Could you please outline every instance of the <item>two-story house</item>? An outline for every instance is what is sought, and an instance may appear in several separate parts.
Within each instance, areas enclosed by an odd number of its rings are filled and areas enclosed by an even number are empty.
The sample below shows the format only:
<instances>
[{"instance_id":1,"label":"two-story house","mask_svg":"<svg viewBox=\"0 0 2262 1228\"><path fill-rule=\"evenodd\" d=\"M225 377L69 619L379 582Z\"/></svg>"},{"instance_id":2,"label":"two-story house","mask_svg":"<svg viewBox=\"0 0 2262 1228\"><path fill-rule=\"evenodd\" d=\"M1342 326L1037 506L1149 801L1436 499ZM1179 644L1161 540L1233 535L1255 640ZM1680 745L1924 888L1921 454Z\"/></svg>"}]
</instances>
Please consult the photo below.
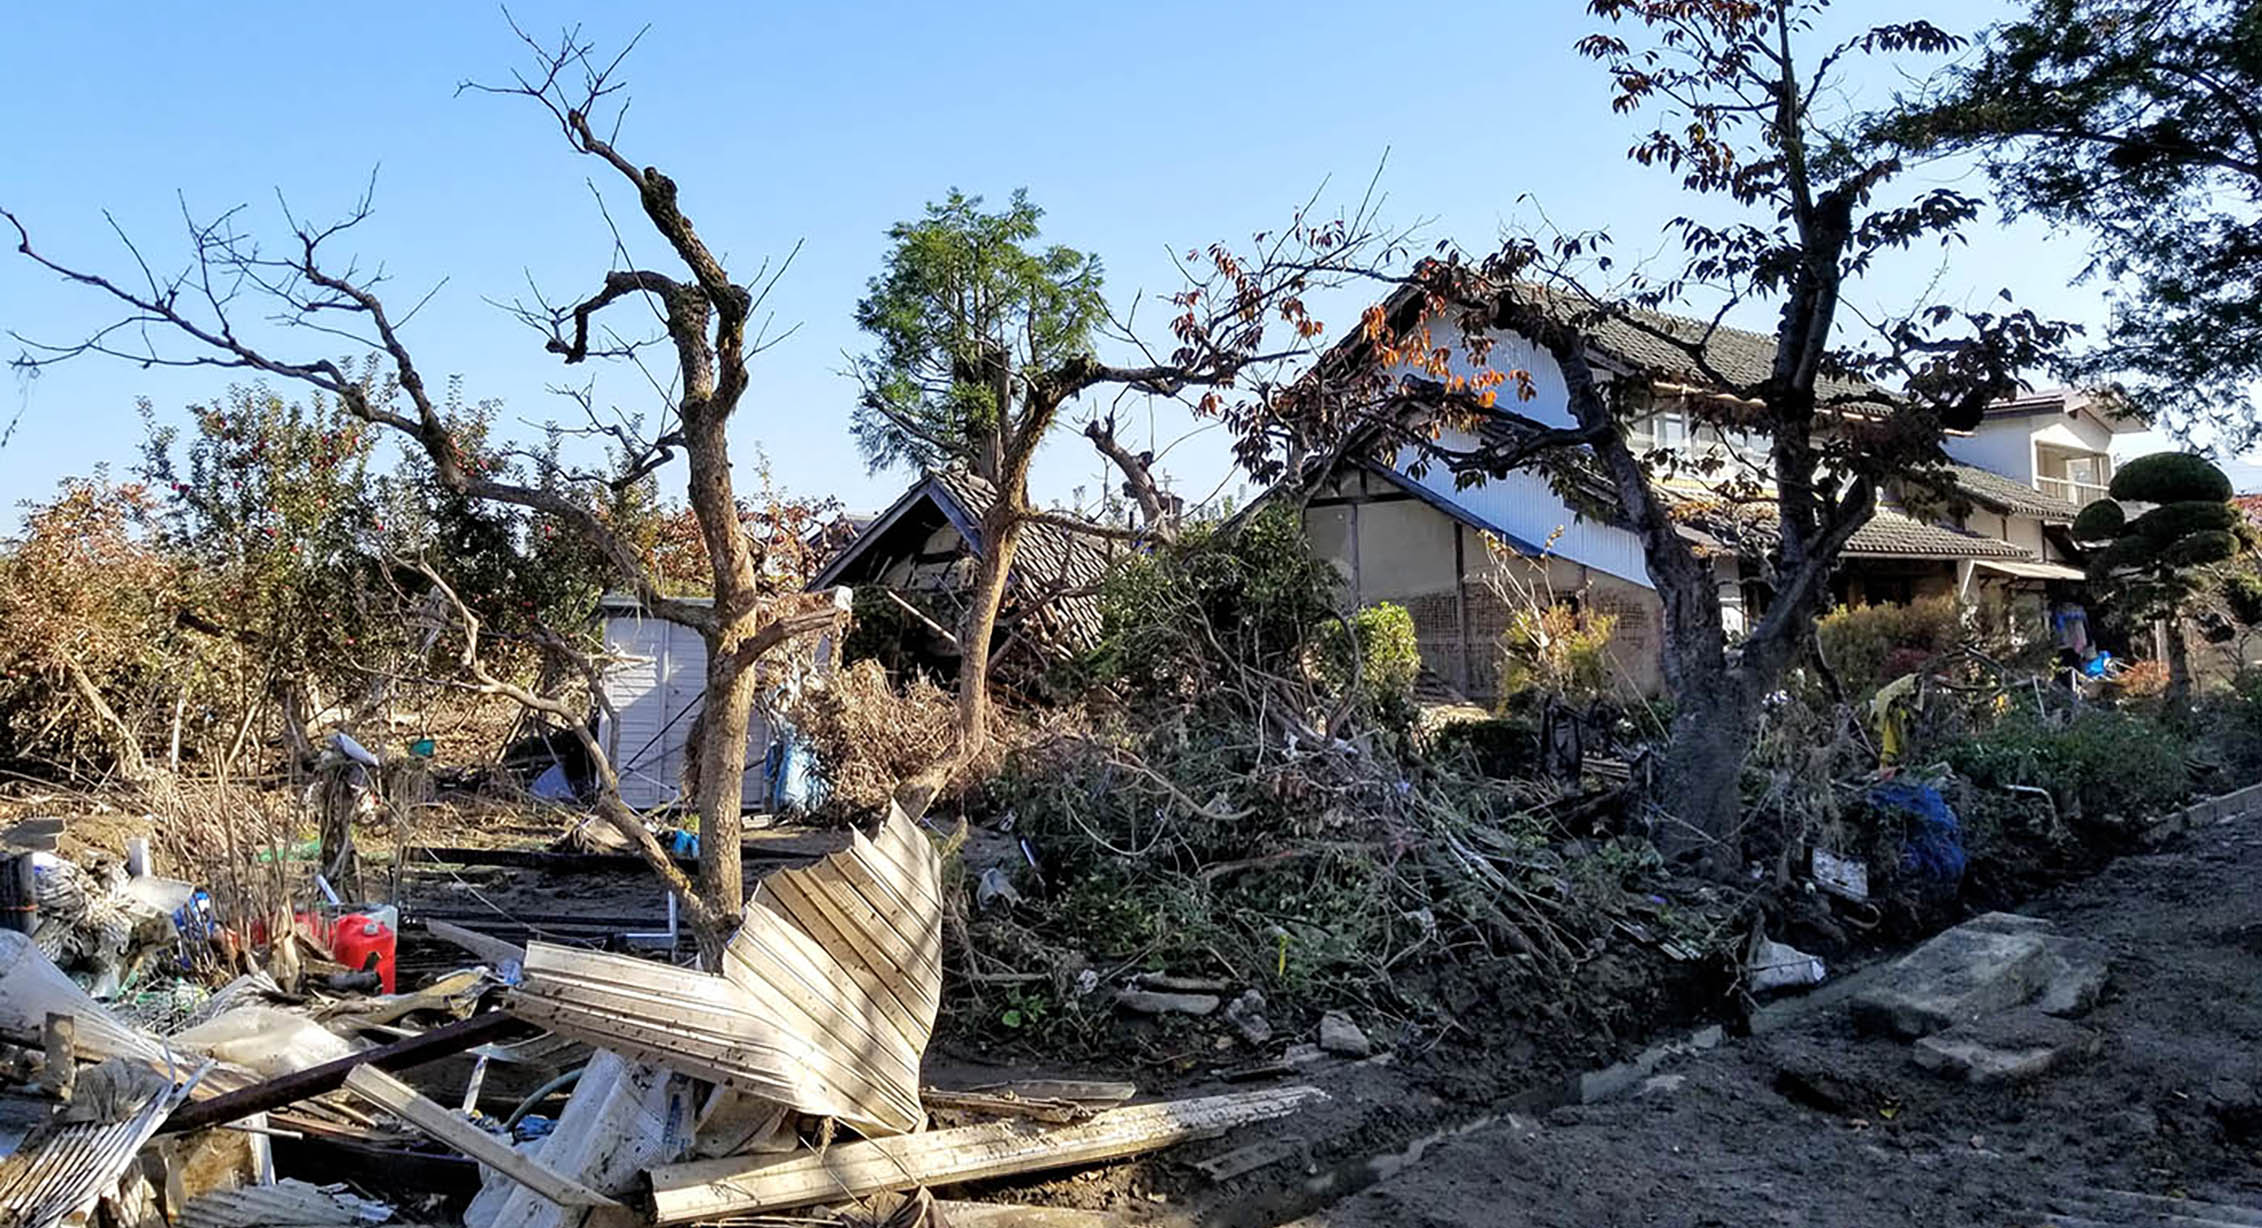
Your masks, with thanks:
<instances>
[{"instance_id":1,"label":"two-story house","mask_svg":"<svg viewBox=\"0 0 2262 1228\"><path fill-rule=\"evenodd\" d=\"M1335 563L1356 603L1394 602L1410 610L1427 670L1474 700L1495 699L1499 641L1520 592L1591 603L1618 616L1612 652L1624 682L1646 693L1661 685L1658 602L1637 537L1603 515L1571 506L1539 473L1522 471L1460 489L1440 465L1423 471L1410 451L1388 463L1347 459L1321 478L1302 515L1314 551ZM2100 493L2111 472L2106 454L2118 427L2076 393L2049 393L2007 402L1975 429L1949 441L1948 487L1889 491L1873 519L1853 536L1833 588L1843 604L1896 602L1949 592L1973 599L2016 591L2041 601L2072 595L2082 576L2067 528L2080 505ZM1590 341L1592 359L1614 381L1638 381L1658 408L1627 427L1637 451L1710 452L1729 465L1764 465L1765 441L1694 424L1685 407L1702 395L1679 352L1643 333L1604 322ZM1694 513L1684 531L1711 556L1730 633L1766 598L1748 544L1714 540ZM1514 410L1548 427L1571 424L1561 372L1546 352L1511 333L1495 336L1491 365L1528 371L1537 395ZM1719 327L1708 336L1708 361L1733 379L1754 378L1772 361L1772 337ZM1707 481L1667 479L1661 485L1698 509L1708 497ZM1704 322L1659 315L1646 321L1695 337L1707 336ZM1439 442L1451 449L1476 443L1449 430Z\"/></svg>"}]
</instances>

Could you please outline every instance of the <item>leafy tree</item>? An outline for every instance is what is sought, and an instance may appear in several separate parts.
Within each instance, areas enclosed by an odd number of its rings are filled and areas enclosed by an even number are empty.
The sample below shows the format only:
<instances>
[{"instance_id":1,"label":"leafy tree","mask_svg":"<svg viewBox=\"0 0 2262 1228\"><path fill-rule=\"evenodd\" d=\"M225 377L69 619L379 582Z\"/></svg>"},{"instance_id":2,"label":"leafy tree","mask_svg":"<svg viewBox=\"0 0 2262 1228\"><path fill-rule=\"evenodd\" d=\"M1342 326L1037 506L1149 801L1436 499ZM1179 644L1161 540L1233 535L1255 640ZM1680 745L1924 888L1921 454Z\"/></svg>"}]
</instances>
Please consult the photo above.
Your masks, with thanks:
<instances>
[{"instance_id":1,"label":"leafy tree","mask_svg":"<svg viewBox=\"0 0 2262 1228\"><path fill-rule=\"evenodd\" d=\"M1008 453L1019 444L1025 372L1046 372L1092 355L1095 329L1107 318L1099 259L1061 245L1037 246L1042 211L1019 189L1003 211L983 212L981 199L953 190L943 202L929 205L924 219L894 225L887 234L893 246L882 274L872 280L854 315L859 327L874 338L877 348L854 363L863 389L854 424L855 438L875 471L904 462L923 468L964 467L997 485L1007 478Z\"/></svg>"},{"instance_id":2,"label":"leafy tree","mask_svg":"<svg viewBox=\"0 0 2262 1228\"><path fill-rule=\"evenodd\" d=\"M2262 7L2244 0L2027 0L2025 14L1990 31L1977 62L1950 71L1927 96L1908 101L1885 129L1916 150L1978 150L2010 208L2095 234L2088 275L2105 277L2114 308L2105 343L2084 357L2079 370L2090 377L2125 376L2136 408L2179 427L2208 423L2227 446L2242 447L2257 436L2250 389L2262 373Z\"/></svg>"},{"instance_id":3,"label":"leafy tree","mask_svg":"<svg viewBox=\"0 0 2262 1228\"><path fill-rule=\"evenodd\" d=\"M2188 696L2190 684L2189 651L2183 623L2184 608L2214 573L2211 569L2241 553L2244 516L2228 501L2233 490L2226 476L2202 455L2166 452L2140 457L2120 467L2109 488L2110 497L2083 509L2072 528L2077 538L2100 544L2088 562L2092 576L2112 584L2134 617L2158 619L2164 628L2169 672L2167 699L2177 703ZM2131 519L2122 504L2152 505Z\"/></svg>"},{"instance_id":4,"label":"leafy tree","mask_svg":"<svg viewBox=\"0 0 2262 1228\"><path fill-rule=\"evenodd\" d=\"M279 703L286 744L298 761L312 757L306 723L334 701L356 693L373 697L391 670L365 668L378 661L377 640L399 622L387 601L377 545L381 516L371 464L377 431L327 396L291 403L263 383L236 386L211 406L191 406L189 432L160 422L146 400L141 406L146 432L138 474L161 501L162 546L202 579L207 599L182 615L187 623L230 647L248 689L234 706L240 714L270 695Z\"/></svg>"},{"instance_id":5,"label":"leafy tree","mask_svg":"<svg viewBox=\"0 0 2262 1228\"><path fill-rule=\"evenodd\" d=\"M911 796L929 795L979 753L989 736L989 663L998 616L1023 530L1038 521L1080 532L1109 532L1034 509L1028 482L1040 447L1076 398L1103 387L1168 396L1223 387L1308 352L1320 329L1303 305L1309 288L1358 275L1387 237L1376 234L1365 211L1260 237L1261 252L1244 260L1213 248L1213 272L1173 295L1172 345L1159 352L1116 324L1105 306L1098 260L1066 247L1039 243L1040 211L1018 192L1003 212L983 212L979 200L954 192L921 219L891 229L894 246L856 315L877 346L855 364L863 388L856 435L875 466L901 461L965 465L990 480L997 492L978 529L982 550L959 626L959 745L951 760L909 785ZM1142 360L1127 366L1102 361L1095 348L1103 324ZM1158 521L1144 458L1121 463L1154 524ZM1090 434L1105 454L1113 442L1112 423ZM1286 341L1272 341L1274 328L1289 332Z\"/></svg>"},{"instance_id":6,"label":"leafy tree","mask_svg":"<svg viewBox=\"0 0 2262 1228\"><path fill-rule=\"evenodd\" d=\"M1612 77L1616 111L1657 113L1630 156L1673 174L1685 190L1729 210L1736 220L1672 222L1681 257L1664 277L1612 273L1606 232L1517 237L1482 260L1448 249L1416 266L1404 291L1368 314L1358 340L1300 386L1237 404L1229 419L1263 472L1295 473L1300 457L1348 449L1446 467L1465 483L1537 465L1592 504L1599 484L1609 513L1638 537L1663 610L1663 663L1676 714L1657 778L1668 846L1701 852L1716 871L1738 862L1742 775L1765 701L1809 641L1848 541L1872 516L1885 483L1938 464L1943 430L1974 424L1986 404L2019 387L2016 372L2041 360L2067 331L2022 309L1972 313L1919 301L1854 345L1846 289L1895 250L1950 241L1977 215L1978 201L1951 188L1907 184L1899 149L1879 139L1842 88L1847 64L1866 59L1891 63L1951 51L1959 40L1923 20L1874 26L1832 45L1816 40L1827 0L1594 0L1589 8L1608 25L1578 45ZM1721 482L1722 530L1773 590L1765 612L1733 646L1724 630L1713 563L1684 536L1682 508L1660 481L1678 468L1668 457L1636 453L1624 427L1664 398L1708 429L1750 434L1752 469ZM1571 424L1551 428L1496 405L1538 393L1509 336L1521 338L1561 370ZM1776 320L1766 361L1744 366L1725 360L1719 323L1738 307L1765 304ZM1596 360L1592 338L1604 328L1663 356L1646 371L1622 373ZM1712 306L1708 323L1677 325L1655 313L1696 295Z\"/></svg>"}]
</instances>

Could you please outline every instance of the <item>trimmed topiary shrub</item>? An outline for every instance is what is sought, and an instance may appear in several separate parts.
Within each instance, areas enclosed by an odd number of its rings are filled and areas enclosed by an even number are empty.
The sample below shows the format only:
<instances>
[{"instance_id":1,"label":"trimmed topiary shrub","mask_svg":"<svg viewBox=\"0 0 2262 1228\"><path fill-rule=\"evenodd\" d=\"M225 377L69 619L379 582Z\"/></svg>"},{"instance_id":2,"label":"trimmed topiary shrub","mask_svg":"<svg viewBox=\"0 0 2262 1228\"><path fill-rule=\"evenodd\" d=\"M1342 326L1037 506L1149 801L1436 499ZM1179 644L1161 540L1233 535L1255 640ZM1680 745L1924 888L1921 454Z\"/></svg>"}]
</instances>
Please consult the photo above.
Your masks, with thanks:
<instances>
[{"instance_id":1,"label":"trimmed topiary shrub","mask_svg":"<svg viewBox=\"0 0 2262 1228\"><path fill-rule=\"evenodd\" d=\"M2162 504L2200 500L2219 502L2228 500L2233 492L2229 479L2204 456L2188 453L2156 453L2131 460L2119 468L2109 487L2111 497L2119 501Z\"/></svg>"},{"instance_id":2,"label":"trimmed topiary shrub","mask_svg":"<svg viewBox=\"0 0 2262 1228\"><path fill-rule=\"evenodd\" d=\"M2107 541L2119 535L2126 525L2126 515L2120 505L2110 499L2101 499L2082 508L2070 527L2073 535L2078 541Z\"/></svg>"}]
</instances>

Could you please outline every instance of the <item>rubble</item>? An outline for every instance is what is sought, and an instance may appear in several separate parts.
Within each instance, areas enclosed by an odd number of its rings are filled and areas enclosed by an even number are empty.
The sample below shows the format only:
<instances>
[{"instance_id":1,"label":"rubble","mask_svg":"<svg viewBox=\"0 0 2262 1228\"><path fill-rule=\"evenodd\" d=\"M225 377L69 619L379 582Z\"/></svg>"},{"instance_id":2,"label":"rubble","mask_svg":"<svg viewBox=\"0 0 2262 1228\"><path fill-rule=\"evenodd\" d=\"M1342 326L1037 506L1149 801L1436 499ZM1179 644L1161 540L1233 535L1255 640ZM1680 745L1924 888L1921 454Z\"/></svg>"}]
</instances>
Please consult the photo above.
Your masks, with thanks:
<instances>
[{"instance_id":1,"label":"rubble","mask_svg":"<svg viewBox=\"0 0 2262 1228\"><path fill-rule=\"evenodd\" d=\"M1362 1058L1372 1055L1373 1044L1345 1012L1331 1011L1323 1015L1319 1028L1319 1046L1323 1051L1343 1056Z\"/></svg>"},{"instance_id":2,"label":"rubble","mask_svg":"<svg viewBox=\"0 0 2262 1228\"><path fill-rule=\"evenodd\" d=\"M2052 1016L2078 1015L2095 1003L2109 976L2108 954L2096 943L2055 934L2046 920L1993 912L1940 933L1894 964L1882 981L1856 996L1851 1006L1857 1024L1913 1040L2031 1003Z\"/></svg>"},{"instance_id":3,"label":"rubble","mask_svg":"<svg viewBox=\"0 0 2262 1228\"><path fill-rule=\"evenodd\" d=\"M1290 1113L1325 1098L1316 1088L1285 1087L1130 1106L1134 1085L1052 1078L952 1090L920 1087L919 1066L941 997L943 896L937 847L901 812L870 837L854 832L813 863L763 876L714 974L656 960L537 941L523 945L441 918L429 934L481 963L403 976L403 993L381 993L383 972L345 969L321 936L331 919L390 934L398 912L333 898L327 908L222 924L189 883L57 872L50 881L116 907L69 907L47 921L51 944L78 963L74 979L26 935L0 931L0 1032L33 1038L0 1071L53 1110L21 1138L0 1130L0 1200L10 1228L49 1228L104 1200L119 1223L369 1225L396 1222L402 1190L464 1191L467 1228L593 1228L644 1222L647 1193L660 1223L882 1196L860 1208L919 1209L963 1223L1116 1223L1118 1216L935 1201L924 1187L1099 1162ZM1142 976L1123 995L1215 1014L1228 985L1184 977ZM269 1150L287 1140L308 1155L352 1160L320 1174L379 1181L378 1198L277 1173ZM505 1120L479 1113L491 1072L528 1062L539 1084ZM90 995L130 981L136 967L163 968L131 1021ZM1251 1045L1271 1039L1263 994L1244 989L1224 1015ZM1372 1050L1345 1018L1322 1026L1331 1047ZM103 917L149 909L123 940L105 935ZM572 1090L554 1122L534 1111L566 1087Z\"/></svg>"},{"instance_id":4,"label":"rubble","mask_svg":"<svg viewBox=\"0 0 2262 1228\"><path fill-rule=\"evenodd\" d=\"M1146 1015L1183 1014L1198 1017L1208 1016L1219 1009L1220 999L1213 994L1177 993L1139 989L1124 989L1117 992L1114 999L1117 1005L1128 1011Z\"/></svg>"},{"instance_id":5,"label":"rubble","mask_svg":"<svg viewBox=\"0 0 2262 1228\"><path fill-rule=\"evenodd\" d=\"M1917 1040L1914 1049L1918 1064L1975 1084L2021 1081L2039 1077L2069 1061L2097 1054L2102 1046L2102 1034L2030 1007L1994 1014Z\"/></svg>"}]
</instances>

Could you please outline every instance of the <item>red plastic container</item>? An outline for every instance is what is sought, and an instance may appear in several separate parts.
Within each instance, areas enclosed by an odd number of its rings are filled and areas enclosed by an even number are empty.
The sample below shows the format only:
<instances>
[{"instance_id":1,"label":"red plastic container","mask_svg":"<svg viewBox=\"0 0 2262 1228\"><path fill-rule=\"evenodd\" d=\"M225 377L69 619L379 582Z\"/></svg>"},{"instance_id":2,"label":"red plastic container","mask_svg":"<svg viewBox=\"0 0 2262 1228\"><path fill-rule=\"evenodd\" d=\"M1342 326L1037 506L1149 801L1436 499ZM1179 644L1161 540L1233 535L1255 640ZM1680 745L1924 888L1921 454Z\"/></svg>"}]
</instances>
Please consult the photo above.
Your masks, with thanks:
<instances>
[{"instance_id":1,"label":"red plastic container","mask_svg":"<svg viewBox=\"0 0 2262 1228\"><path fill-rule=\"evenodd\" d=\"M373 969L379 974L382 991L387 994L395 993L397 935L391 926L366 914L355 913L342 916L336 921L332 947L333 956L350 970L361 971Z\"/></svg>"}]
</instances>

